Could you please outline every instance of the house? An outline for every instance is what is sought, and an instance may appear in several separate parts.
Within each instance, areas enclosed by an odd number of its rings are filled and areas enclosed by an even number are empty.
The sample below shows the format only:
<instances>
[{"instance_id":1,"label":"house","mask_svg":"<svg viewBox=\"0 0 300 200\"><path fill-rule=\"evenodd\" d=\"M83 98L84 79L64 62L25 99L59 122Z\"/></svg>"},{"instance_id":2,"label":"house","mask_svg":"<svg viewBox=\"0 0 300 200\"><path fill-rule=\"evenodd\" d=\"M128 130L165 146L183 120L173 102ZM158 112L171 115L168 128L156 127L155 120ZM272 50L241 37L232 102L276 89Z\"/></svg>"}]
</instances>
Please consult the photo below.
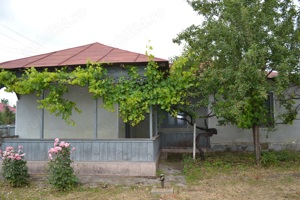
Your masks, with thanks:
<instances>
[{"instance_id":1,"label":"house","mask_svg":"<svg viewBox=\"0 0 300 200\"><path fill-rule=\"evenodd\" d=\"M88 175L147 176L155 176L160 154L164 151L168 152L180 150L190 152L193 141L193 127L181 119L173 117L169 114L160 112L151 107L150 113L145 116L145 120L133 127L125 123L119 118L118 111L110 112L99 106L102 100L92 98L85 87L70 86L66 98L75 101L82 113L74 113L72 117L78 126L69 126L60 118L50 114L45 109L38 109L37 100L42 99L43 95L38 97L34 94L26 95L18 95L16 119L16 134L20 137L12 139L5 139L2 147L23 145L31 174L45 173L44 167L48 159L48 151L53 145L54 138L68 141L76 150L72 155L75 162L75 169L79 174ZM128 64L137 66L141 75L148 62L148 56L112 47L98 43L86 45L58 51L0 63L0 67L20 73L23 69L33 66L37 69L51 68L84 66L88 60L110 64L105 66L108 70L109 75L116 77L126 75L123 66ZM234 126L218 126L217 118L208 118L208 127L218 128L218 135L214 135L211 139L212 151L249 151L253 150L253 140L251 130L244 130L238 129ZM261 140L264 148L277 150L282 149L290 144L299 149L300 133L299 135L300 122L296 120L293 126L285 125L279 125L275 132L269 132L267 128L261 128ZM168 61L160 58L153 58L162 69L167 69L169 65ZM210 113L209 108L202 108L197 111L203 115ZM196 119L197 126L206 127L203 119ZM159 121L160 115L164 115L163 120Z\"/></svg>"},{"instance_id":2,"label":"house","mask_svg":"<svg viewBox=\"0 0 300 200\"><path fill-rule=\"evenodd\" d=\"M87 87L82 87L70 86L66 98L74 101L82 112L73 114L71 118L75 121L76 126L70 126L60 118L50 114L45 109L38 109L37 100L42 99L43 95L38 97L34 94L26 95L18 95L16 119L16 133L19 137L16 139L5 139L2 149L10 145L23 145L24 150L29 167L30 173L44 173L44 166L48 158L48 151L53 145L53 139L56 138L70 142L72 146L77 149L72 155L75 162L76 172L87 174L122 175L137 176L155 176L159 155L160 155L161 139L156 127L157 113L153 109L143 122L136 126L132 127L126 124L119 118L118 111L110 112L99 106L102 100L100 99L95 100L88 92ZM63 67L74 68L78 66L85 66L88 61L106 63L110 64L103 64L107 69L110 76L117 77L126 75L123 65L133 65L138 67L139 74L143 72L148 62L148 56L112 47L98 43L93 43L86 45L77 47L30 57L0 63L2 68L14 71L18 74L22 70L30 67L34 67L38 70L58 68ZM160 58L154 58L154 61L158 63L159 67L168 69L168 61Z\"/></svg>"}]
</instances>

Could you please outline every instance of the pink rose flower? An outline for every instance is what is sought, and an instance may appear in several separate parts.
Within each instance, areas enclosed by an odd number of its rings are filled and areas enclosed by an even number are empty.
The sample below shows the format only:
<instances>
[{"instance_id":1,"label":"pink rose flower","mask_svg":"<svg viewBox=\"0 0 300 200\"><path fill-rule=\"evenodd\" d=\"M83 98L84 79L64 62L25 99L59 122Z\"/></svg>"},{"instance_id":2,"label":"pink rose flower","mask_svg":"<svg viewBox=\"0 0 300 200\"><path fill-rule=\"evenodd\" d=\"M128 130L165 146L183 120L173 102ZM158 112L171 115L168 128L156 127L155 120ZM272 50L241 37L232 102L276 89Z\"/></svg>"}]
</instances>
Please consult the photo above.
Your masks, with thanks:
<instances>
[{"instance_id":1,"label":"pink rose flower","mask_svg":"<svg viewBox=\"0 0 300 200\"><path fill-rule=\"evenodd\" d=\"M65 143L65 147L67 148L71 145L69 143Z\"/></svg>"},{"instance_id":2,"label":"pink rose flower","mask_svg":"<svg viewBox=\"0 0 300 200\"><path fill-rule=\"evenodd\" d=\"M14 156L11 156L11 155L6 158L8 158L14 160Z\"/></svg>"},{"instance_id":3,"label":"pink rose flower","mask_svg":"<svg viewBox=\"0 0 300 200\"><path fill-rule=\"evenodd\" d=\"M16 156L15 159L17 160L21 160L21 157L20 156Z\"/></svg>"},{"instance_id":4,"label":"pink rose flower","mask_svg":"<svg viewBox=\"0 0 300 200\"><path fill-rule=\"evenodd\" d=\"M57 152L62 150L62 148L58 146L54 148L56 151Z\"/></svg>"},{"instance_id":5,"label":"pink rose flower","mask_svg":"<svg viewBox=\"0 0 300 200\"><path fill-rule=\"evenodd\" d=\"M21 145L19 145L18 148L21 149L24 147Z\"/></svg>"},{"instance_id":6,"label":"pink rose flower","mask_svg":"<svg viewBox=\"0 0 300 200\"><path fill-rule=\"evenodd\" d=\"M55 153L55 154L59 151L55 148L52 148L52 149L51 153Z\"/></svg>"},{"instance_id":7,"label":"pink rose flower","mask_svg":"<svg viewBox=\"0 0 300 200\"><path fill-rule=\"evenodd\" d=\"M6 146L6 151L10 151L14 149L13 147L9 146L7 148Z\"/></svg>"},{"instance_id":8,"label":"pink rose flower","mask_svg":"<svg viewBox=\"0 0 300 200\"><path fill-rule=\"evenodd\" d=\"M59 146L61 147L65 147L65 143L66 142L62 141Z\"/></svg>"},{"instance_id":9,"label":"pink rose flower","mask_svg":"<svg viewBox=\"0 0 300 200\"><path fill-rule=\"evenodd\" d=\"M73 146L72 151L76 150L75 146L74 148Z\"/></svg>"}]
</instances>

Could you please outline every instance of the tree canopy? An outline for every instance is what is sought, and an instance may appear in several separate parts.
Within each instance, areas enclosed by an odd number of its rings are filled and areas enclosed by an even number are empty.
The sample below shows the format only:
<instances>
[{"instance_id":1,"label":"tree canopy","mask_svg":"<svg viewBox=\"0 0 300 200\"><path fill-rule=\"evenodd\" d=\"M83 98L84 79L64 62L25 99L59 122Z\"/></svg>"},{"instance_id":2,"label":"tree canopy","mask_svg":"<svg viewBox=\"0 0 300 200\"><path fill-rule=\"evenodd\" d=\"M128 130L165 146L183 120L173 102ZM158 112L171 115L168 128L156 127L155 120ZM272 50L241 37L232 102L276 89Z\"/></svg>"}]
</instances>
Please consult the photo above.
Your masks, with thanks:
<instances>
[{"instance_id":1,"label":"tree canopy","mask_svg":"<svg viewBox=\"0 0 300 200\"><path fill-rule=\"evenodd\" d=\"M195 88L192 95L207 99L213 94L214 100L211 106L213 111L221 124L235 124L238 128L253 129L254 136L258 138L258 126L269 124L270 120L266 116L270 111L265 105L269 92L272 91L283 112L277 112L275 122L280 123L290 123L295 119L299 109L296 101L300 96L298 89L300 83L299 68L300 45L299 10L292 0L189 0L187 1L198 14L204 18L201 25L192 25L178 35L173 41L179 44L183 43L186 47L183 56L189 57L189 66L198 66L201 72L197 79L201 84L201 88ZM208 100L200 102L200 104L207 104ZM270 79L271 74L277 75Z\"/></svg>"}]
</instances>

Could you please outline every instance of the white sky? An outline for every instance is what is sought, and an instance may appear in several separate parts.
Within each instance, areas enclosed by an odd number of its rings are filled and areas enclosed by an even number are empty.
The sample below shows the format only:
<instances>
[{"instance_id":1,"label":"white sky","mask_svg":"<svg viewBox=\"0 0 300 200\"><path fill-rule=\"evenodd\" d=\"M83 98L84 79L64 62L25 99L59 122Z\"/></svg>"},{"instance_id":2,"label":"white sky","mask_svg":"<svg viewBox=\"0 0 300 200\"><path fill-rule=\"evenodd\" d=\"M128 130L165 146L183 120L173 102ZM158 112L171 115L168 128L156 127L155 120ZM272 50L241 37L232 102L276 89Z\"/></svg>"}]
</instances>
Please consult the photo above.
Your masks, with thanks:
<instances>
[{"instance_id":1,"label":"white sky","mask_svg":"<svg viewBox=\"0 0 300 200\"><path fill-rule=\"evenodd\" d=\"M144 54L146 50L146 46L150 44L153 48L152 54L156 57L167 59L176 55L180 55L182 48L172 42L176 35L192 24L201 24L201 19L184 0L97 0L99 1L91 0L28 0L24 1L20 0L1 0L0 5L0 62L31 56L97 42L107 45L131 51ZM16 98L6 95L1 89L0 94L0 98L8 98L11 104L15 104Z\"/></svg>"}]
</instances>

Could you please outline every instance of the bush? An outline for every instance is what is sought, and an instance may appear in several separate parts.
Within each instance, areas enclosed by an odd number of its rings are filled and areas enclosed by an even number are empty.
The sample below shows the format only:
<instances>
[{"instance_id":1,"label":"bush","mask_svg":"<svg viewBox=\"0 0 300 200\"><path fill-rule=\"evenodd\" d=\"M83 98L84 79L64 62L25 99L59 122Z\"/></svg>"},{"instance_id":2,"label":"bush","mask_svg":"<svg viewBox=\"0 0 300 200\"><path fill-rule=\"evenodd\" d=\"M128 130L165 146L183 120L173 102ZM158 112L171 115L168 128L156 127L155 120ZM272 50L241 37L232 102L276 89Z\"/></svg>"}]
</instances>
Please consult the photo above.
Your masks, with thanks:
<instances>
[{"instance_id":1,"label":"bush","mask_svg":"<svg viewBox=\"0 0 300 200\"><path fill-rule=\"evenodd\" d=\"M6 147L5 151L3 152L3 156L1 152L0 153L2 156L3 161L2 166L2 174L6 182L7 182L13 187L20 187L24 186L28 184L28 179L29 177L27 163L25 159L24 158L25 155L22 150L22 146L20 145L17 152L15 152L14 148L10 146Z\"/></svg>"},{"instance_id":2,"label":"bush","mask_svg":"<svg viewBox=\"0 0 300 200\"><path fill-rule=\"evenodd\" d=\"M280 151L276 151L278 152L272 151L270 151L262 152L261 161L262 165L265 166L272 166L277 165L283 162L300 162L300 153L295 151L287 150L284 150Z\"/></svg>"},{"instance_id":3,"label":"bush","mask_svg":"<svg viewBox=\"0 0 300 200\"><path fill-rule=\"evenodd\" d=\"M71 165L73 161L71 160L70 155L72 150L75 150L75 148L71 149L71 147L69 143L63 142L65 141L59 142L59 138L56 138L54 143L54 147L49 150L48 152L50 161L49 161L47 170L48 174L48 181L52 186L58 190L62 191L69 190L73 189L78 183L78 179L74 173L74 169Z\"/></svg>"}]
</instances>

